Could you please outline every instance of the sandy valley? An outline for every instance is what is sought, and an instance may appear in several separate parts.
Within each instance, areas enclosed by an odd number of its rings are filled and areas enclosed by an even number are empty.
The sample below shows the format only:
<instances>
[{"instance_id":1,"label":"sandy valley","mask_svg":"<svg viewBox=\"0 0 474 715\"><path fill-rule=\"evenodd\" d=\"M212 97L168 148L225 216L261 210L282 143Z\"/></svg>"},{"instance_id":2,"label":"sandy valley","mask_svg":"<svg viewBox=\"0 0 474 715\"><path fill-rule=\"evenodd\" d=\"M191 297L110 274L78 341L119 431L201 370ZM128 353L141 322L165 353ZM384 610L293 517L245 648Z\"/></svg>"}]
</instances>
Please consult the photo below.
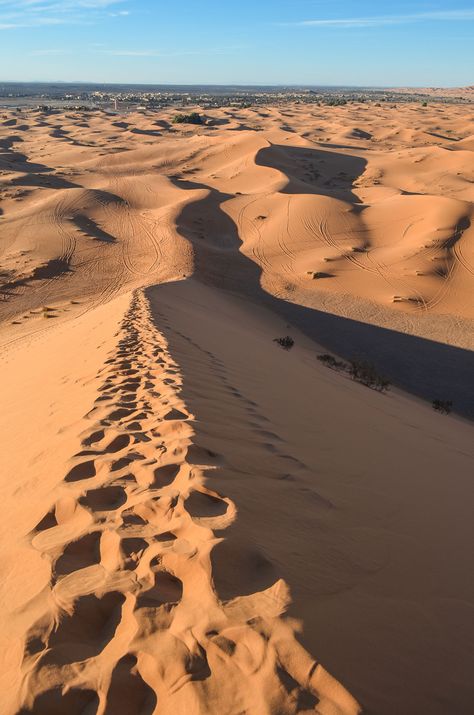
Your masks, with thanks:
<instances>
[{"instance_id":1,"label":"sandy valley","mask_svg":"<svg viewBox=\"0 0 474 715\"><path fill-rule=\"evenodd\" d=\"M288 714L466 715L471 711L474 584L472 573L474 274L474 111L472 105L367 103L335 107L311 105L205 111L203 126L173 125L173 112L137 113L3 111L0 120L0 316L2 433L0 607L1 715L91 715L239 715ZM373 390L316 359L324 353L339 361L368 360L391 385L389 392ZM432 400L453 402L453 412L445 416L432 409ZM274 339L289 335L295 344L284 351Z\"/></svg>"}]
</instances>

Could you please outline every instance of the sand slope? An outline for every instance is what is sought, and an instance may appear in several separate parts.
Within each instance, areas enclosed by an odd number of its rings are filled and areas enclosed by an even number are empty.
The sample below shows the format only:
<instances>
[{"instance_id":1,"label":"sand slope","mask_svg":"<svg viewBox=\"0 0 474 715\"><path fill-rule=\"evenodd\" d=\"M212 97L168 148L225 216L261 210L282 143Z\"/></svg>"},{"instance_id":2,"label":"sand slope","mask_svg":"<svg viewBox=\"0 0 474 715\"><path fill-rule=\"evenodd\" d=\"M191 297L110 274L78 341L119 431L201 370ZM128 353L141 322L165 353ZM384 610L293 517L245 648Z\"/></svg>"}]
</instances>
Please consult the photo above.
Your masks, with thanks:
<instances>
[{"instance_id":1,"label":"sand slope","mask_svg":"<svg viewBox=\"0 0 474 715\"><path fill-rule=\"evenodd\" d=\"M45 314L57 320L67 319L130 289L196 274L202 280L261 300L282 313L291 305L307 307L313 318L307 319L303 310L291 316L309 335L349 359L357 356L370 360L395 383L427 399L451 399L459 413L473 417L473 401L465 394L465 376L472 372L473 322L474 229L472 225L474 120L469 106L352 104L342 108L297 106L283 108L214 110L205 114L206 125L198 127L172 125L172 112L107 115L99 112L50 114L32 111L2 114L0 129L1 316L10 326L10 340L43 328ZM391 357L402 352L415 357L407 366ZM351 334L350 340L338 340L343 323Z\"/></svg>"},{"instance_id":2,"label":"sand slope","mask_svg":"<svg viewBox=\"0 0 474 715\"><path fill-rule=\"evenodd\" d=\"M472 348L467 329L456 330L450 316L472 320L474 257L473 253L472 202L474 198L472 147L474 120L469 107L435 105L425 108L418 105L389 106L353 105L344 108L290 107L285 110L215 110L205 126L192 130L171 125L166 116L132 114L123 119L98 113L45 115L40 113L4 114L0 128L2 292L9 300L4 314L23 320L22 311L31 304L83 296L99 301L132 286L185 275L193 268L193 253L205 250L240 251L257 264L265 290L296 302L326 301L336 313L338 296L351 296L348 315L381 324L388 315L407 332L441 340L450 327L450 343ZM431 315L443 316L438 331Z\"/></svg>"},{"instance_id":3,"label":"sand slope","mask_svg":"<svg viewBox=\"0 0 474 715\"><path fill-rule=\"evenodd\" d=\"M303 644L348 687L370 713L469 712L472 689L469 674L473 583L470 574L472 479L472 426L454 418L449 426L426 406L397 393L385 397L332 373L316 362L314 344L294 331L297 344L289 354L274 345L272 336L284 334L286 324L242 300L187 282L148 290L152 309L183 372L183 396L197 417L195 443L222 456L217 471L208 472L209 487L224 490L238 506L238 513L223 542L213 551L213 576L217 591L224 599L270 586L281 575L291 587L291 614L303 620Z\"/></svg>"},{"instance_id":4,"label":"sand slope","mask_svg":"<svg viewBox=\"0 0 474 715\"><path fill-rule=\"evenodd\" d=\"M426 398L454 399L456 412L472 414L473 280L474 262L472 144L474 121L465 106L401 106L297 107L211 111L203 128L173 127L170 114L6 113L0 121L0 301L2 478L0 637L2 715L36 714L269 713L379 713L383 715L468 713L473 700L468 667L473 589L467 544L472 543L472 425L456 416L440 417L427 403L394 390L384 396L322 366L315 356L328 348L347 357L368 355L393 381ZM289 333L297 340L293 351L283 351L273 340Z\"/></svg>"},{"instance_id":5,"label":"sand slope","mask_svg":"<svg viewBox=\"0 0 474 715\"><path fill-rule=\"evenodd\" d=\"M93 381L98 394L83 419L74 425L81 443L77 452L64 462L65 472L46 494L41 487L43 516L11 549L11 556L3 566L3 624L5 712L83 712L86 706L100 713L302 712L303 704L322 713L358 713L356 701L296 642L291 622L278 620L289 602L288 588L281 579L262 591L221 601L214 587L210 550L223 539L217 536L235 520L236 505L206 485L205 471L218 462L220 456L193 443L195 419L180 396L181 373L168 350L167 343L151 321L147 300L136 292L120 324L116 344ZM37 498L32 509L21 517L26 525L41 509ZM28 479L20 488L31 495L35 480ZM29 570L22 575L18 568L18 558ZM11 497L14 510L18 510L16 490Z\"/></svg>"}]
</instances>

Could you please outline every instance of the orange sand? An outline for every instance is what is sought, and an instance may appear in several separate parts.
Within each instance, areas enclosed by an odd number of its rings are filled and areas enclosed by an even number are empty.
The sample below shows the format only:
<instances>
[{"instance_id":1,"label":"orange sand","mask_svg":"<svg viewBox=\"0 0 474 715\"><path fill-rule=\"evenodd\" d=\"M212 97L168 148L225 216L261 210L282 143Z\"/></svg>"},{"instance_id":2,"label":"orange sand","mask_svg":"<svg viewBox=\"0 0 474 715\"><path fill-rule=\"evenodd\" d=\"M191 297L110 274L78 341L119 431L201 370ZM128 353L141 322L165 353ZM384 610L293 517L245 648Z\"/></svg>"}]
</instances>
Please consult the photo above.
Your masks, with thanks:
<instances>
[{"instance_id":1,"label":"orange sand","mask_svg":"<svg viewBox=\"0 0 474 715\"><path fill-rule=\"evenodd\" d=\"M98 112L57 115L6 112L0 120L0 314L2 433L0 606L1 714L212 715L375 712L380 715L467 714L472 706L470 655L474 582L471 575L473 439L471 423L457 416L442 417L425 402L396 388L384 396L324 367L314 358L329 346L347 357L372 350L393 381L425 397L455 397L455 410L469 414L474 320L474 115L469 107L437 105L367 106L303 107L208 111L206 127L172 126L170 113L106 116ZM296 346L286 353L272 339L290 334Z\"/></svg>"}]
</instances>

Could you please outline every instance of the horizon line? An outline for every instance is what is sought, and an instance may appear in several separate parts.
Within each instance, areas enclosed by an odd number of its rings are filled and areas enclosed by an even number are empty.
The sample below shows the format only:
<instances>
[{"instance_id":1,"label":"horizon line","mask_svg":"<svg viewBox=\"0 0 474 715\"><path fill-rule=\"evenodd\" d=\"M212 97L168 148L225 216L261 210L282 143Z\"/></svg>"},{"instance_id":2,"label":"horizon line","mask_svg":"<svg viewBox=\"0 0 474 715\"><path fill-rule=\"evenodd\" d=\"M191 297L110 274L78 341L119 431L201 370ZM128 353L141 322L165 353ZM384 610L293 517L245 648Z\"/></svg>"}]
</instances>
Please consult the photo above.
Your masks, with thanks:
<instances>
[{"instance_id":1,"label":"horizon line","mask_svg":"<svg viewBox=\"0 0 474 715\"><path fill-rule=\"evenodd\" d=\"M180 87L214 87L275 88L337 88L360 89L431 89L435 90L444 89L465 89L474 86L474 79L473 84L461 85L456 84L436 85L427 83L419 85L412 85L404 83L387 85L373 84L318 84L291 82L281 83L261 82L257 83L233 82L224 83L192 82L187 83L179 82L143 82L80 80L44 80L40 79L30 80L6 80L0 79L0 84L39 84L52 85L56 84L75 85L92 85L101 86L105 85L116 86L151 86L157 87L161 86Z\"/></svg>"}]
</instances>

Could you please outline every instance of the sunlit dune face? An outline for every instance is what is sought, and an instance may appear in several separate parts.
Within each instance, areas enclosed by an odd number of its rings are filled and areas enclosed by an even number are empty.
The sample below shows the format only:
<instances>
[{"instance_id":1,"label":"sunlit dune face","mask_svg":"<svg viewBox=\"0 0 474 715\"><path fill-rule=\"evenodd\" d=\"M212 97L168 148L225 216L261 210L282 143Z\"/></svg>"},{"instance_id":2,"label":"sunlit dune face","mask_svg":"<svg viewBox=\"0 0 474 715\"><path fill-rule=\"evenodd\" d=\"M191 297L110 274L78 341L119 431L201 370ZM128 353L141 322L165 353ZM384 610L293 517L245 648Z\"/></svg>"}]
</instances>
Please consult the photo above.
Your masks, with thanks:
<instances>
[{"instance_id":1,"label":"sunlit dune face","mask_svg":"<svg viewBox=\"0 0 474 715\"><path fill-rule=\"evenodd\" d=\"M0 118L0 432L2 436L0 601L1 715L77 715L278 714L356 715L363 710L384 715L465 713L473 703L468 651L472 641L470 544L472 540L472 435L470 386L472 382L474 235L474 118L470 106L371 103L337 106L297 105L200 111L201 123L173 122L172 110L109 115L102 112L6 112Z\"/></svg>"},{"instance_id":2,"label":"sunlit dune face","mask_svg":"<svg viewBox=\"0 0 474 715\"><path fill-rule=\"evenodd\" d=\"M53 114L32 111L3 113L0 126L1 166L0 220L2 225L2 314L21 331L35 326L45 317L60 319L74 310L68 301L77 297L97 303L129 288L196 274L214 282L226 275L227 286L254 290L261 285L269 293L297 302L331 305L334 311L342 295L353 297L346 311L371 314L373 305L384 323L387 315L410 314L412 323L434 314L473 318L473 230L472 226L474 118L469 105L368 103L335 107L311 105L205 111L202 125L174 124L172 111L111 116L96 111Z\"/></svg>"}]
</instances>

